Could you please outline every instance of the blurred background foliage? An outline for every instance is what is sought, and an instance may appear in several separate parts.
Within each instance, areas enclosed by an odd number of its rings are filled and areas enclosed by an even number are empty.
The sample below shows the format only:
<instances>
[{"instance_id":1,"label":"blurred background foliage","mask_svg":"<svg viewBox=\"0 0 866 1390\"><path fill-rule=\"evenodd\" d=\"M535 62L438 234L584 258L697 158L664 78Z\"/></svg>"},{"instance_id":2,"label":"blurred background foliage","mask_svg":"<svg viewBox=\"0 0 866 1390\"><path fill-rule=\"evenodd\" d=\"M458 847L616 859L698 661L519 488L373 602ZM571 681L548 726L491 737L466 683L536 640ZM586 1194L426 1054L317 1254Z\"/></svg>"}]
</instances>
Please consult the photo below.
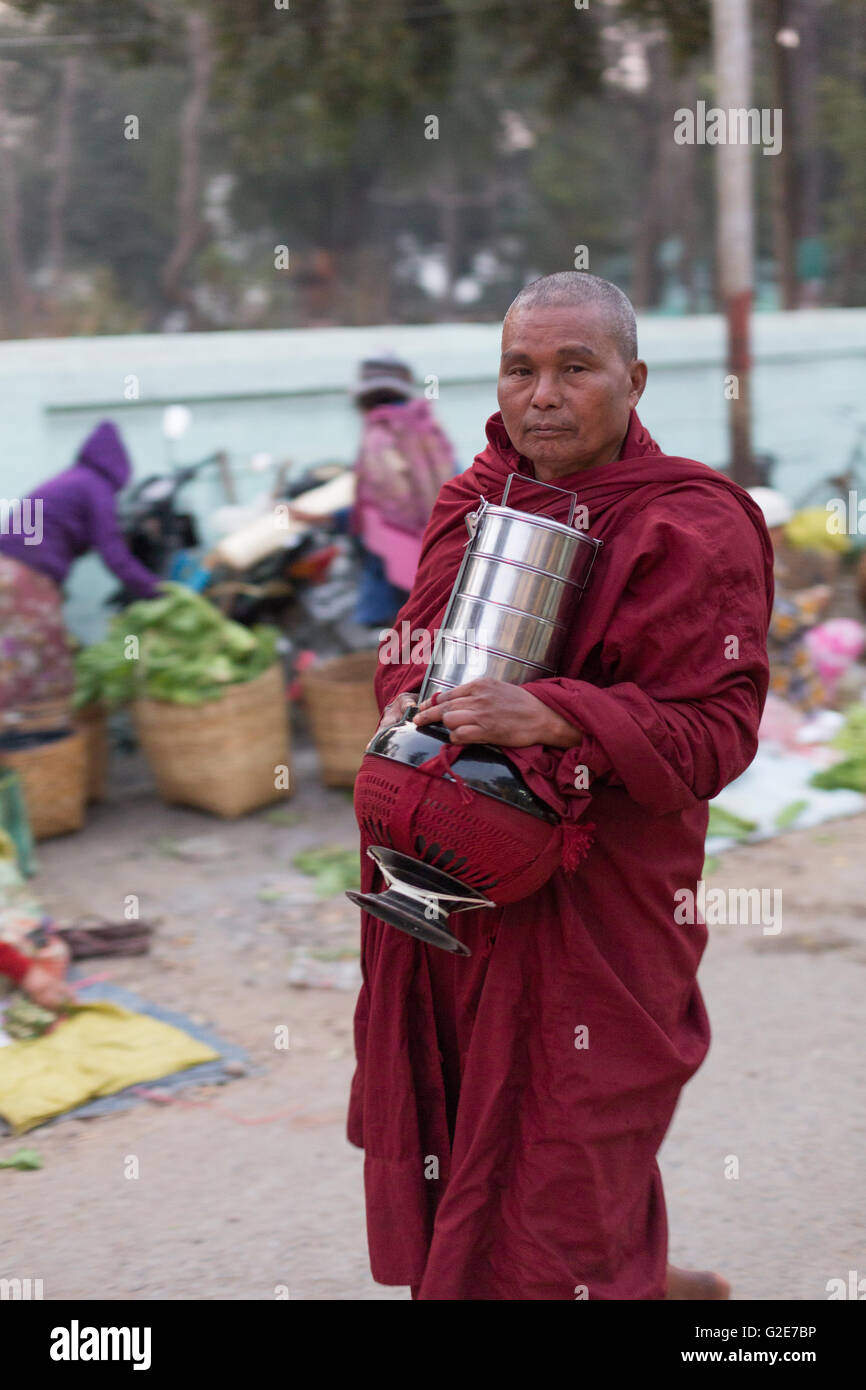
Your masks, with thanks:
<instances>
[{"instance_id":1,"label":"blurred background foliage","mask_svg":"<svg viewBox=\"0 0 866 1390\"><path fill-rule=\"evenodd\" d=\"M17 0L0 7L0 336L16 336L498 318L520 285L533 275L574 266L575 247L588 246L591 270L618 279L640 308L684 312L714 309L713 147L674 145L673 112L713 97L708 0L594 0L583 10L564 0L533 7L520 0L219 0ZM862 0L769 0L754 6L755 104L784 107L784 155L755 158L759 305L866 304L866 163L866 65ZM288 247L288 268L275 266L278 247Z\"/></svg>"}]
</instances>

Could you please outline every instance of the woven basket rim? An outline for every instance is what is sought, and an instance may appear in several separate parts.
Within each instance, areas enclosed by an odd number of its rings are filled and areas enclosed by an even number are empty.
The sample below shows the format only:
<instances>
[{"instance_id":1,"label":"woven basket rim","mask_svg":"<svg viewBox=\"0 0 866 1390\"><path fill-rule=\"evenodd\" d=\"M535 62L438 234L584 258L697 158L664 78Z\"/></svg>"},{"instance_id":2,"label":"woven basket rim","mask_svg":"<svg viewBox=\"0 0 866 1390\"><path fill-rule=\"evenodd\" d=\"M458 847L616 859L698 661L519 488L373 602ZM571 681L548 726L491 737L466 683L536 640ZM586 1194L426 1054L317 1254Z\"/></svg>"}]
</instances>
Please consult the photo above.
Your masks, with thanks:
<instances>
[{"instance_id":1,"label":"woven basket rim","mask_svg":"<svg viewBox=\"0 0 866 1390\"><path fill-rule=\"evenodd\" d=\"M369 673L371 680L378 666L378 650L373 650L346 654L308 668L301 673L302 684L341 686L357 683L360 675Z\"/></svg>"},{"instance_id":2,"label":"woven basket rim","mask_svg":"<svg viewBox=\"0 0 866 1390\"><path fill-rule=\"evenodd\" d=\"M275 763L292 766L291 728L279 661L254 680L237 683L218 699L190 707L167 701L138 700L133 703L133 715L139 739L161 798L168 803L189 805L230 820L286 796L284 791L275 787L273 772Z\"/></svg>"},{"instance_id":3,"label":"woven basket rim","mask_svg":"<svg viewBox=\"0 0 866 1390\"><path fill-rule=\"evenodd\" d=\"M71 742L85 742L87 735L83 729L72 727L62 731L49 731L60 733L60 737L54 738L49 742L31 747L13 750L0 748L0 765L5 759L32 756L66 749ZM48 731L32 730L27 732L39 733Z\"/></svg>"},{"instance_id":4,"label":"woven basket rim","mask_svg":"<svg viewBox=\"0 0 866 1390\"><path fill-rule=\"evenodd\" d=\"M105 719L110 712L106 704L100 701L91 701L72 710L72 718L77 721L87 722Z\"/></svg>"},{"instance_id":5,"label":"woven basket rim","mask_svg":"<svg viewBox=\"0 0 866 1390\"><path fill-rule=\"evenodd\" d=\"M136 697L131 703L133 710L148 706L199 715L204 714L211 710L224 708L225 704L235 696L235 692L242 691L248 692L266 681L273 681L274 673L281 674L281 664L278 660L252 680L233 682L226 685L219 695L213 699L193 704L157 699L147 696Z\"/></svg>"},{"instance_id":6,"label":"woven basket rim","mask_svg":"<svg viewBox=\"0 0 866 1390\"><path fill-rule=\"evenodd\" d=\"M39 840L80 830L85 820L87 797L87 734L81 729L72 729L62 737L45 744L12 752L4 750L0 755L0 767L18 774L28 818L34 839Z\"/></svg>"},{"instance_id":7,"label":"woven basket rim","mask_svg":"<svg viewBox=\"0 0 866 1390\"><path fill-rule=\"evenodd\" d=\"M0 729L13 732L33 733L71 727L75 713L69 699L55 698L46 700L26 702L11 710L0 711Z\"/></svg>"}]
</instances>

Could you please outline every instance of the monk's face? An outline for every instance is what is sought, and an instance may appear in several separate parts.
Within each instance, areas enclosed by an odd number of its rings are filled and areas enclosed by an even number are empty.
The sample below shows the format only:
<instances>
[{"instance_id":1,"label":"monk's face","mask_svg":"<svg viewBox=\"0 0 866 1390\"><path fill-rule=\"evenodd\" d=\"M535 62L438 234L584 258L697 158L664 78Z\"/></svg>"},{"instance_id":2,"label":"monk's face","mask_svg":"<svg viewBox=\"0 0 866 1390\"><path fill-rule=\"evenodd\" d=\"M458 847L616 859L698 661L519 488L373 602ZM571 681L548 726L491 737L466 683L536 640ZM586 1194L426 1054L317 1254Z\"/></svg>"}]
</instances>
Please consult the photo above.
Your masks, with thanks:
<instances>
[{"instance_id":1,"label":"monk's face","mask_svg":"<svg viewBox=\"0 0 866 1390\"><path fill-rule=\"evenodd\" d=\"M508 316L503 327L502 350L497 399L508 435L515 448L533 463L537 477L545 482L617 458L626 433L630 412L641 398L648 370L640 359L626 364L598 306L566 305L527 308Z\"/></svg>"}]
</instances>

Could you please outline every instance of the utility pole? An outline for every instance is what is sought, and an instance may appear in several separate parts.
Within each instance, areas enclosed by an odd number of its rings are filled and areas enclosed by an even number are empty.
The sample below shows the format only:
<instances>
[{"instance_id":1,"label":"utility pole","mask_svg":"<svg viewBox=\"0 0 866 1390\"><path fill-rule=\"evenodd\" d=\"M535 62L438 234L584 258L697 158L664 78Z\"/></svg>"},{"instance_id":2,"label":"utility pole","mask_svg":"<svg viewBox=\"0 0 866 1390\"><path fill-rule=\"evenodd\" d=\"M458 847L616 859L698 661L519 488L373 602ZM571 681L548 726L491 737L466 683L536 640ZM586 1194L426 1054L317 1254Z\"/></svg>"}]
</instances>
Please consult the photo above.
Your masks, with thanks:
<instances>
[{"instance_id":1,"label":"utility pole","mask_svg":"<svg viewBox=\"0 0 866 1390\"><path fill-rule=\"evenodd\" d=\"M771 166L775 256L781 308L789 311L798 307L799 290L796 262L796 250L799 234L799 182L793 154L792 127L790 121L794 105L792 95L795 67L795 50L799 43L799 35L791 23L795 12L791 0L767 0L766 21L770 55L771 105L783 111L783 136L778 154L768 161Z\"/></svg>"},{"instance_id":2,"label":"utility pole","mask_svg":"<svg viewBox=\"0 0 866 1390\"><path fill-rule=\"evenodd\" d=\"M748 486L752 481L751 414L750 402L750 319L753 295L754 234L751 177L752 145L731 142L731 122L727 122L728 142L716 146L717 176L717 249L720 285L727 325L728 373L736 379L729 406L731 471L734 480ZM750 0L712 0L712 22L717 105L726 112L751 108L751 23Z\"/></svg>"}]
</instances>

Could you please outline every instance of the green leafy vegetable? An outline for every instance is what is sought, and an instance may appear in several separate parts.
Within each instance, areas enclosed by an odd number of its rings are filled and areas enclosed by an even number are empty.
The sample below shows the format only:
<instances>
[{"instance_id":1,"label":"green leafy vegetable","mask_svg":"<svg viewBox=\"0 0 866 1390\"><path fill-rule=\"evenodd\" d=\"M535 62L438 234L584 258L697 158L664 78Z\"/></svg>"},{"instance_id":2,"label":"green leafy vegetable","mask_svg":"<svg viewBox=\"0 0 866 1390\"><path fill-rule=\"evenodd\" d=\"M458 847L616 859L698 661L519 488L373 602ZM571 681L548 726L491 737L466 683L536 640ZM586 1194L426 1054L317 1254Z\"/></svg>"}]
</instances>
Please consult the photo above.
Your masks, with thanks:
<instances>
[{"instance_id":1,"label":"green leafy vegetable","mask_svg":"<svg viewBox=\"0 0 866 1390\"><path fill-rule=\"evenodd\" d=\"M788 804L779 811L775 818L775 824L777 828L784 829L792 825L799 817L803 810L805 810L809 804L807 800L801 799Z\"/></svg>"},{"instance_id":2,"label":"green leafy vegetable","mask_svg":"<svg viewBox=\"0 0 866 1390\"><path fill-rule=\"evenodd\" d=\"M14 997L12 1002L6 1010L3 1020L3 1027L10 1037L21 1040L39 1037L55 1022L56 1014L36 1004L22 994Z\"/></svg>"},{"instance_id":3,"label":"green leafy vegetable","mask_svg":"<svg viewBox=\"0 0 866 1390\"><path fill-rule=\"evenodd\" d=\"M39 1152L31 1148L21 1148L8 1158L0 1159L0 1168L13 1168L21 1170L37 1170L42 1168L43 1160Z\"/></svg>"},{"instance_id":4,"label":"green leafy vegetable","mask_svg":"<svg viewBox=\"0 0 866 1390\"><path fill-rule=\"evenodd\" d=\"M745 819L712 803L709 808L709 818L707 834L742 839L758 828L756 823Z\"/></svg>"},{"instance_id":5,"label":"green leafy vegetable","mask_svg":"<svg viewBox=\"0 0 866 1390\"><path fill-rule=\"evenodd\" d=\"M300 852L293 858L293 864L300 872L316 877L316 892L321 897L336 895L348 889L360 888L360 863L357 849L348 850L340 847L327 846Z\"/></svg>"},{"instance_id":6,"label":"green leafy vegetable","mask_svg":"<svg viewBox=\"0 0 866 1390\"><path fill-rule=\"evenodd\" d=\"M260 625L251 630L223 617L207 599L181 585L166 583L159 598L135 602L112 620L106 640L77 653L75 707L97 702L112 708L141 696L190 706L218 698L227 686L253 680L274 664L277 657L277 630Z\"/></svg>"},{"instance_id":7,"label":"green leafy vegetable","mask_svg":"<svg viewBox=\"0 0 866 1390\"><path fill-rule=\"evenodd\" d=\"M840 789L850 789L866 793L866 704L857 704L849 707L846 713L844 725L832 742L833 746L848 754L847 758L814 774L809 783L818 788L831 790Z\"/></svg>"},{"instance_id":8,"label":"green leafy vegetable","mask_svg":"<svg viewBox=\"0 0 866 1390\"><path fill-rule=\"evenodd\" d=\"M845 723L833 741L833 745L857 759L866 758L866 704L860 704L850 705L845 714Z\"/></svg>"},{"instance_id":9,"label":"green leafy vegetable","mask_svg":"<svg viewBox=\"0 0 866 1390\"><path fill-rule=\"evenodd\" d=\"M812 786L826 790L849 789L866 793L866 758L851 758L839 762L814 774L809 781Z\"/></svg>"},{"instance_id":10,"label":"green leafy vegetable","mask_svg":"<svg viewBox=\"0 0 866 1390\"><path fill-rule=\"evenodd\" d=\"M270 812L264 818L271 824L283 827L288 827L296 825L300 823L302 819L300 811L278 809Z\"/></svg>"}]
</instances>

